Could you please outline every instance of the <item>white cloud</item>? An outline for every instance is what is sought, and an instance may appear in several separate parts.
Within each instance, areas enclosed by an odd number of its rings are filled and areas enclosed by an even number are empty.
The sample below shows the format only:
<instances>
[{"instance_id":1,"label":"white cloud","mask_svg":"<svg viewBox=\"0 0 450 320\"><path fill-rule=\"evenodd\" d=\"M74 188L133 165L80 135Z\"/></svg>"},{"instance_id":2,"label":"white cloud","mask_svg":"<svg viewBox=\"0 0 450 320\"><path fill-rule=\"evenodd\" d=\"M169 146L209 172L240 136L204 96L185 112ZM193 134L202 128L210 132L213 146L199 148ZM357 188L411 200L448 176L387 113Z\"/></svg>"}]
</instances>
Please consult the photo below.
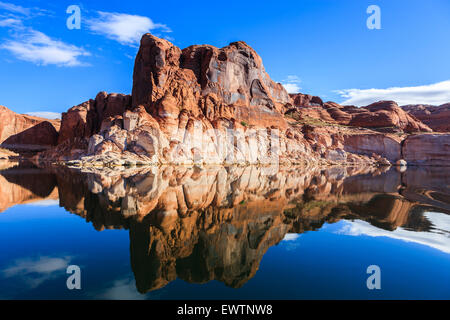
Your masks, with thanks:
<instances>
[{"instance_id":1,"label":"white cloud","mask_svg":"<svg viewBox=\"0 0 450 320\"><path fill-rule=\"evenodd\" d=\"M0 20L0 27L20 27L22 25L22 21L18 19L14 18L10 18L6 19Z\"/></svg>"},{"instance_id":2,"label":"white cloud","mask_svg":"<svg viewBox=\"0 0 450 320\"><path fill-rule=\"evenodd\" d=\"M3 276L7 278L16 277L21 277L24 282L31 288L35 288L45 281L58 277L61 273L61 271L66 269L72 257L58 257L40 256L36 258L29 258L19 259L15 261L8 267L2 271Z\"/></svg>"},{"instance_id":3,"label":"white cloud","mask_svg":"<svg viewBox=\"0 0 450 320\"><path fill-rule=\"evenodd\" d=\"M94 297L97 299L118 300L140 300L145 299L145 295L140 294L137 290L134 279L131 276L126 278L120 279L114 281L111 287L109 287L102 292L98 296Z\"/></svg>"},{"instance_id":4,"label":"white cloud","mask_svg":"<svg viewBox=\"0 0 450 320\"><path fill-rule=\"evenodd\" d=\"M27 115L38 117L39 117L52 120L57 119L61 119L61 113L52 112L44 111L37 111L35 112L28 112Z\"/></svg>"},{"instance_id":5,"label":"white cloud","mask_svg":"<svg viewBox=\"0 0 450 320\"><path fill-rule=\"evenodd\" d=\"M59 200L48 199L46 200L42 200L26 204L24 205L29 206L46 207L55 206L59 206Z\"/></svg>"},{"instance_id":6,"label":"white cloud","mask_svg":"<svg viewBox=\"0 0 450 320\"><path fill-rule=\"evenodd\" d=\"M105 12L98 11L99 17L95 19L89 19L87 22L88 27L92 32L103 35L110 39L115 40L124 45L134 46L139 44L142 35L153 30L159 30L163 32L172 32L166 25L155 23L149 18L144 16Z\"/></svg>"},{"instance_id":7,"label":"white cloud","mask_svg":"<svg viewBox=\"0 0 450 320\"><path fill-rule=\"evenodd\" d=\"M38 65L50 65L65 66L69 67L87 65L80 61L79 57L84 56L88 56L91 54L82 48L53 39L41 32L30 29L28 31L23 33L13 40L8 40L3 43L0 48L10 51L15 57L21 60L32 62Z\"/></svg>"},{"instance_id":8,"label":"white cloud","mask_svg":"<svg viewBox=\"0 0 450 320\"><path fill-rule=\"evenodd\" d=\"M30 14L30 10L29 8L25 8L21 6L10 3L0 2L0 9L2 9L8 11L25 15L29 15Z\"/></svg>"},{"instance_id":9,"label":"white cloud","mask_svg":"<svg viewBox=\"0 0 450 320\"><path fill-rule=\"evenodd\" d=\"M299 93L301 89L302 88L298 85L301 81L299 77L294 75L288 75L286 79L281 82L281 83L284 87L288 93Z\"/></svg>"},{"instance_id":10,"label":"white cloud","mask_svg":"<svg viewBox=\"0 0 450 320\"><path fill-rule=\"evenodd\" d=\"M445 214L433 212L428 212L423 215L430 221L434 227L431 231L421 232L410 231L402 228L398 228L393 231L389 231L377 228L367 222L359 220L355 221L344 221L343 227L335 233L353 236L367 235L373 237L386 237L403 241L416 243L431 247L446 253L450 253L450 217Z\"/></svg>"},{"instance_id":11,"label":"white cloud","mask_svg":"<svg viewBox=\"0 0 450 320\"><path fill-rule=\"evenodd\" d=\"M299 234L291 233L287 233L283 239L282 241L293 241L297 240L300 236Z\"/></svg>"},{"instance_id":12,"label":"white cloud","mask_svg":"<svg viewBox=\"0 0 450 320\"><path fill-rule=\"evenodd\" d=\"M365 106L380 100L391 100L396 101L399 105L414 104L424 104L439 105L450 102L450 80L449 80L427 85L410 87L393 87L385 89L347 89L334 91L342 97L347 99L340 104L347 105Z\"/></svg>"}]
</instances>

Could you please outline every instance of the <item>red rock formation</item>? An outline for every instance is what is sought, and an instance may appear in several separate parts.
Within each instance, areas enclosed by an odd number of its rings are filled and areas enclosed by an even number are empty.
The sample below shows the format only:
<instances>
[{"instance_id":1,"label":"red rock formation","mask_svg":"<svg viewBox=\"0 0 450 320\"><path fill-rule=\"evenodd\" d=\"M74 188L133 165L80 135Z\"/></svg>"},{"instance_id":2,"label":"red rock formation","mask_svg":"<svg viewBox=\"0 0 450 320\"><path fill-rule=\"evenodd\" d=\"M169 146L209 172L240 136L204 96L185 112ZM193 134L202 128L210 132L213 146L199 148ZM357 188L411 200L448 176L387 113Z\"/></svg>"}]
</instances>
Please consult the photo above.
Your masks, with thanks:
<instances>
[{"instance_id":1,"label":"red rock formation","mask_svg":"<svg viewBox=\"0 0 450 320\"><path fill-rule=\"evenodd\" d=\"M438 106L426 105L417 104L419 105L407 105L400 107L405 111L414 116L432 129L437 132L450 132L450 103L449 103Z\"/></svg>"},{"instance_id":2,"label":"red rock formation","mask_svg":"<svg viewBox=\"0 0 450 320\"><path fill-rule=\"evenodd\" d=\"M235 42L221 49L207 45L191 46L182 50L166 40L147 34L142 37L141 44L135 63L132 96L99 93L95 99L74 107L64 114L57 148L42 154L39 159L69 161L76 166L115 166L141 164L238 164L274 163L295 164L309 162L325 164L350 164L363 163L388 165L402 159L401 142L404 137L403 133L428 132L432 130L391 101L381 101L365 107L344 106L331 102L323 103L319 97L299 94L289 96L282 86L272 81L265 71L261 59L253 49L243 42Z\"/></svg>"},{"instance_id":3,"label":"red rock formation","mask_svg":"<svg viewBox=\"0 0 450 320\"><path fill-rule=\"evenodd\" d=\"M94 100L92 99L81 104L73 107L66 112L62 114L61 129L59 135L58 143L60 144L67 140L86 137L88 138L99 131L103 122L115 116L122 114L131 107L131 96L122 94L108 94L105 92L99 92Z\"/></svg>"},{"instance_id":4,"label":"red rock formation","mask_svg":"<svg viewBox=\"0 0 450 320\"><path fill-rule=\"evenodd\" d=\"M355 112L349 125L354 126L377 128L386 128L393 127L398 128L408 133L421 132L431 132L432 130L414 117L404 112L394 101L381 101L362 108L360 108L368 112Z\"/></svg>"},{"instance_id":5,"label":"red rock formation","mask_svg":"<svg viewBox=\"0 0 450 320\"><path fill-rule=\"evenodd\" d=\"M403 157L409 164L416 165L450 166L450 134L418 134L407 137L403 143Z\"/></svg>"},{"instance_id":6,"label":"red rock formation","mask_svg":"<svg viewBox=\"0 0 450 320\"><path fill-rule=\"evenodd\" d=\"M298 107L303 107L305 108L317 106L323 106L324 104L321 98L317 96L312 96L312 95L297 93L299 94L290 94L291 99L293 100L293 104Z\"/></svg>"},{"instance_id":7,"label":"red rock formation","mask_svg":"<svg viewBox=\"0 0 450 320\"><path fill-rule=\"evenodd\" d=\"M314 103L311 96L307 95L298 94L293 96L296 109L302 118L307 117L320 120L331 123L337 123L341 125L346 125L356 127L370 128L374 129L394 132L398 130L408 133L421 132L431 132L431 129L413 116L410 115L402 109L393 101L382 101L374 103L368 106L359 108L352 106L341 106L335 103L329 102L322 104L318 100Z\"/></svg>"},{"instance_id":8,"label":"red rock formation","mask_svg":"<svg viewBox=\"0 0 450 320\"><path fill-rule=\"evenodd\" d=\"M48 148L57 145L58 139L58 133L55 128L51 123L47 121L43 121L32 127L12 136L11 136L2 143L2 146L6 148L21 150L40 150Z\"/></svg>"},{"instance_id":9,"label":"red rock formation","mask_svg":"<svg viewBox=\"0 0 450 320\"><path fill-rule=\"evenodd\" d=\"M352 153L361 154L374 157L380 156L394 162L401 158L401 140L400 138L379 133L368 133L366 134L353 134L345 135L343 143L344 147L344 150Z\"/></svg>"},{"instance_id":10,"label":"red rock formation","mask_svg":"<svg viewBox=\"0 0 450 320\"><path fill-rule=\"evenodd\" d=\"M21 150L35 150L44 149L55 145L58 137L58 131L60 127L60 120L52 120L31 116L19 114L16 113L3 106L0 106L0 142L1 146L8 149Z\"/></svg>"},{"instance_id":11,"label":"red rock formation","mask_svg":"<svg viewBox=\"0 0 450 320\"><path fill-rule=\"evenodd\" d=\"M146 110L155 118L170 118L174 123L181 120L181 111L185 110L193 117L206 117L210 122L222 118L233 119L237 122L243 122L251 126L264 127L277 126L283 128L287 127L279 112L283 110L284 104L291 101L281 84L274 83L264 70L261 59L257 53L244 42L235 42L221 49L209 45L191 46L182 50L165 40L147 34L142 37L140 49L136 58L133 79L133 106L145 105Z\"/></svg>"}]
</instances>

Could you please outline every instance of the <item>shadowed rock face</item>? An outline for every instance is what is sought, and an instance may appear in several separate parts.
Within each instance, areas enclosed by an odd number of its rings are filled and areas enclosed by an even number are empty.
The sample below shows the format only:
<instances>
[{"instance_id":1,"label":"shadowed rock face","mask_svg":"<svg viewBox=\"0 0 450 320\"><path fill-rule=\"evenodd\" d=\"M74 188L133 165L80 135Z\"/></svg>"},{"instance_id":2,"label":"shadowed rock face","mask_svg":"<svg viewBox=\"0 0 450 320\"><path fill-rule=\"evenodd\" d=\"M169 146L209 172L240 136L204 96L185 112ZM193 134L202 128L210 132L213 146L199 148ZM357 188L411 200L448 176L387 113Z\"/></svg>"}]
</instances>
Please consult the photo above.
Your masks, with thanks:
<instances>
[{"instance_id":1,"label":"shadowed rock face","mask_svg":"<svg viewBox=\"0 0 450 320\"><path fill-rule=\"evenodd\" d=\"M432 168L414 168L402 173L395 170L384 171L371 167L350 168L334 167L329 168L307 167L288 168L280 167L190 167L130 168L122 171L89 169L82 173L71 169L50 169L37 174L36 169L11 169L1 172L0 178L4 179L1 198L6 200L13 193L16 204L51 196L57 189L61 206L92 223L96 230L121 228L129 230L131 262L138 290L142 292L159 289L178 277L192 284L218 280L231 287L240 287L257 273L261 259L268 249L282 240L287 233L298 233L320 229L325 222L332 223L345 219L366 221L379 228L394 230L400 227L419 232L432 230L433 226L423 214L424 210L450 213L449 175Z\"/></svg>"},{"instance_id":2,"label":"shadowed rock face","mask_svg":"<svg viewBox=\"0 0 450 320\"><path fill-rule=\"evenodd\" d=\"M2 148L8 149L21 152L24 151L38 151L52 147L57 145L58 135L58 131L60 127L60 120L52 120L26 115L18 114L0 105L0 143Z\"/></svg>"},{"instance_id":3,"label":"shadowed rock face","mask_svg":"<svg viewBox=\"0 0 450 320\"><path fill-rule=\"evenodd\" d=\"M40 150L49 148L57 145L58 137L58 133L55 128L51 123L47 121L43 121L34 126L12 136L11 136L3 142L1 146L6 148L19 150Z\"/></svg>"}]
</instances>

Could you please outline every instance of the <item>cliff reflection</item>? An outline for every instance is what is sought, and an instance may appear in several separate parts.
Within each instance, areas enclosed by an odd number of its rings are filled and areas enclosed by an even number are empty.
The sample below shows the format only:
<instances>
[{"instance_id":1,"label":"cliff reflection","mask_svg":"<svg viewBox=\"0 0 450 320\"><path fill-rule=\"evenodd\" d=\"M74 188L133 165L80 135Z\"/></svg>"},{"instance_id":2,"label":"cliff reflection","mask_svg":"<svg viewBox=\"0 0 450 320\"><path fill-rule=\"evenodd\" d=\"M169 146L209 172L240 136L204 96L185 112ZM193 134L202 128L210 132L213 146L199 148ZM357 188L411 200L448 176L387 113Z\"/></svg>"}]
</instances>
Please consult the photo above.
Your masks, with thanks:
<instances>
[{"instance_id":1,"label":"cliff reflection","mask_svg":"<svg viewBox=\"0 0 450 320\"><path fill-rule=\"evenodd\" d=\"M270 247L277 244L289 233L301 233L321 228L324 223L332 223L342 220L362 220L384 230L395 230L400 227L417 232L433 232L433 226L423 213L427 211L450 213L450 175L438 168L411 168L402 173L394 169L354 168L303 168L209 167L130 168L126 171L100 171L80 172L69 169L29 169L14 168L1 171L0 196L4 208L16 203L53 197L58 191L60 206L92 223L96 230L120 228L129 230L131 262L138 290L143 293L161 288L178 277L190 283L204 283L215 279L235 288L241 287L257 272L261 259Z\"/></svg>"}]
</instances>

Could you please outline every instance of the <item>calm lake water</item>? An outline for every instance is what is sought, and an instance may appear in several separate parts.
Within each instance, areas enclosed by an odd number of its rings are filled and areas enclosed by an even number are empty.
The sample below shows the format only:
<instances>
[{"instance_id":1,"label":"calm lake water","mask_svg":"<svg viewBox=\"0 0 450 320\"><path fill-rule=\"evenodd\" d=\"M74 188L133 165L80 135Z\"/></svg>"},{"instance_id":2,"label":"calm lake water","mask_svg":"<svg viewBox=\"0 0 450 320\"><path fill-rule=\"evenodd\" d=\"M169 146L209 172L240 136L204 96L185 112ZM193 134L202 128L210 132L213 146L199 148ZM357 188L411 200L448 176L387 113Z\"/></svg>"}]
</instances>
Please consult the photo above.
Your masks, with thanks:
<instances>
[{"instance_id":1,"label":"calm lake water","mask_svg":"<svg viewBox=\"0 0 450 320\"><path fill-rule=\"evenodd\" d=\"M409 168L403 173L396 169L350 168L297 168L211 167L206 168L170 167L82 173L72 169L39 169L29 165L3 164L0 176L0 299L304 299L450 299L450 173L448 168ZM69 290L66 285L68 265L78 265L81 271L81 290ZM369 290L366 283L369 276L366 269L372 265L379 266L381 289Z\"/></svg>"}]
</instances>

